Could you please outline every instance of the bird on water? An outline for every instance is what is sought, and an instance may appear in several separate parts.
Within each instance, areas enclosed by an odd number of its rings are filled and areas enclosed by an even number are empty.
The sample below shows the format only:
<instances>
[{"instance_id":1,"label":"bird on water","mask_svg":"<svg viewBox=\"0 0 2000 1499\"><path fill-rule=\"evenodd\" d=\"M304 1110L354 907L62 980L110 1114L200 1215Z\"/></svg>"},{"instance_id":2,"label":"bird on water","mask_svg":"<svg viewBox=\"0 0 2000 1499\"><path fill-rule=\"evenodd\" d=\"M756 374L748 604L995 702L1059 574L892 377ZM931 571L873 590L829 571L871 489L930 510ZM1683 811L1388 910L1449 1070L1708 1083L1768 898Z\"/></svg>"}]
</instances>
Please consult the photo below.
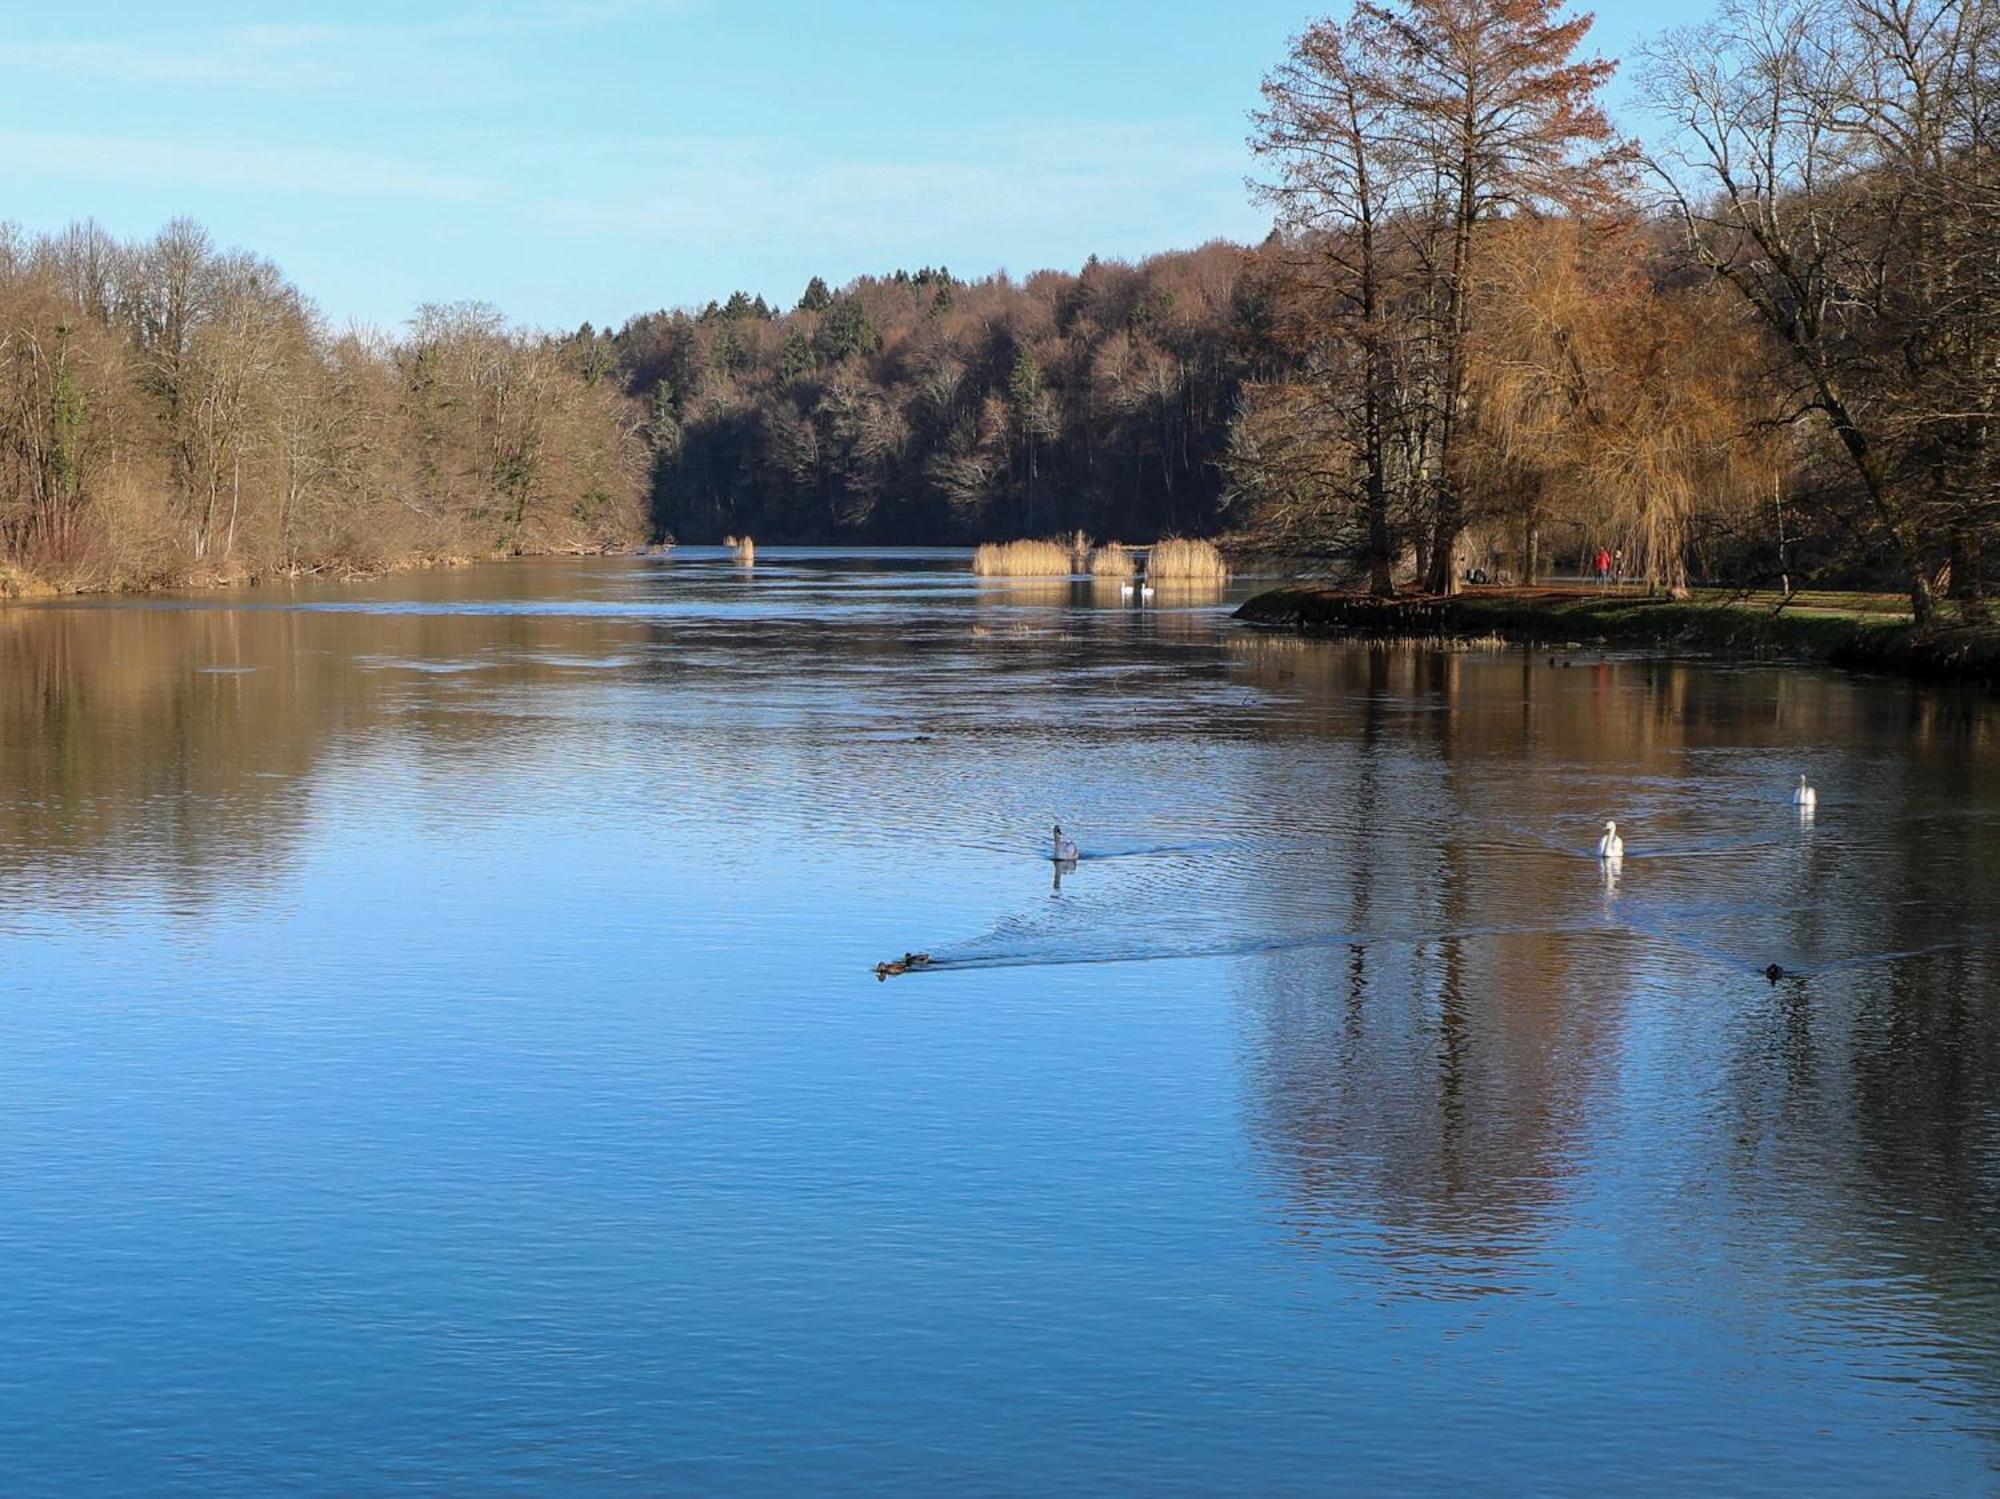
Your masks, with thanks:
<instances>
[{"instance_id":1,"label":"bird on water","mask_svg":"<svg viewBox=\"0 0 2000 1499\"><path fill-rule=\"evenodd\" d=\"M1809 784L1806 776L1802 773L1799 778L1799 784L1792 797L1793 804L1801 810L1809 811L1816 809L1817 794L1815 789Z\"/></svg>"},{"instance_id":2,"label":"bird on water","mask_svg":"<svg viewBox=\"0 0 2000 1499\"><path fill-rule=\"evenodd\" d=\"M1054 851L1053 856L1056 861L1064 863L1075 862L1080 857L1078 845L1064 834L1060 825L1055 825L1053 829Z\"/></svg>"},{"instance_id":3,"label":"bird on water","mask_svg":"<svg viewBox=\"0 0 2000 1499\"><path fill-rule=\"evenodd\" d=\"M1616 821L1606 821L1605 831L1599 842L1597 849L1598 857L1602 859L1622 859L1624 848L1623 839L1618 835Z\"/></svg>"}]
</instances>

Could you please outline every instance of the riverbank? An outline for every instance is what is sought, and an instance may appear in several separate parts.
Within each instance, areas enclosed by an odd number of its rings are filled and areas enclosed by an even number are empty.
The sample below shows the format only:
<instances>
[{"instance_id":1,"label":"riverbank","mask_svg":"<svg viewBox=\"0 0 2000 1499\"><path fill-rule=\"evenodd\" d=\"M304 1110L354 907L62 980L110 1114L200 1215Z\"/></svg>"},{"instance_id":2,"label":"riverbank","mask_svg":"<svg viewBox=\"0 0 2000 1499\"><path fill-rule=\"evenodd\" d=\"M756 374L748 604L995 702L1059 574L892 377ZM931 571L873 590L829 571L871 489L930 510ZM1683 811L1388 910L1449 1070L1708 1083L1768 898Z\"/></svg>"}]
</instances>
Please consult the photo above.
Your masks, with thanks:
<instances>
[{"instance_id":1,"label":"riverbank","mask_svg":"<svg viewBox=\"0 0 2000 1499\"><path fill-rule=\"evenodd\" d=\"M1476 588L1448 598L1409 595L1386 601L1319 584L1299 583L1268 590L1241 605L1235 617L1256 626L1355 638L1503 639L1542 646L1599 644L1804 661L2000 688L2000 627L1950 626L1919 630L1893 600L1871 595L1806 595L1783 607L1729 593L1677 601L1587 588Z\"/></svg>"},{"instance_id":2,"label":"riverbank","mask_svg":"<svg viewBox=\"0 0 2000 1499\"><path fill-rule=\"evenodd\" d=\"M148 578L133 576L73 577L57 583L0 560L0 603L107 595L134 595L257 586L317 578L348 582L432 569L464 567L482 563L556 557L644 555L673 544L616 542L599 545L556 546L542 549L483 553L439 552L419 553L369 565L351 564L291 568L219 569Z\"/></svg>"}]
</instances>

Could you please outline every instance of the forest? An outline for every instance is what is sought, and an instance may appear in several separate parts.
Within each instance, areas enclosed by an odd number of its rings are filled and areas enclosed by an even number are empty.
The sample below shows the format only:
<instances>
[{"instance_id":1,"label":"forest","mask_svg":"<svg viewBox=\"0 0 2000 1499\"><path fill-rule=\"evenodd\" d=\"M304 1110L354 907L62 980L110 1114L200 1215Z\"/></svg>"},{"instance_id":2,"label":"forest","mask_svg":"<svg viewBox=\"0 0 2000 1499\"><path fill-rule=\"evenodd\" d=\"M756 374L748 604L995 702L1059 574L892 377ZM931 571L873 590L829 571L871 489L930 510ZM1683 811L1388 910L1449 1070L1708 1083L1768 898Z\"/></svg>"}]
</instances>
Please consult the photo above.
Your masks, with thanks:
<instances>
[{"instance_id":1,"label":"forest","mask_svg":"<svg viewBox=\"0 0 2000 1499\"><path fill-rule=\"evenodd\" d=\"M249 255L218 251L202 228L183 219L142 243L119 242L88 221L50 237L0 233L0 591L167 586L318 572L359 573L414 563L633 544L647 537L647 442L633 404L615 382L591 379L558 341L512 329L488 306L423 307L399 339L332 329L272 264Z\"/></svg>"},{"instance_id":2,"label":"forest","mask_svg":"<svg viewBox=\"0 0 2000 1499\"><path fill-rule=\"evenodd\" d=\"M697 313L655 313L595 339L592 356L617 369L648 410L656 455L654 500L661 527L689 538L740 530L771 539L961 542L1088 530L1101 537L1214 532L1224 521L1224 469L1235 408L1248 379L1268 373L1250 257L1241 247L1219 243L1130 265L1091 261L1079 271L962 281L941 268L862 278L836 292L816 277L789 311L777 312L740 292Z\"/></svg>"},{"instance_id":3,"label":"forest","mask_svg":"<svg viewBox=\"0 0 2000 1499\"><path fill-rule=\"evenodd\" d=\"M216 249L189 223L125 245L87 223L50 238L0 240L0 569L70 587L182 581L743 534L768 542L970 542L1083 531L1132 542L1185 533L1344 568L1373 591L1451 592L1467 578L1541 579L1604 550L1655 590L1841 582L1902 591L1919 620L1983 613L1997 507L1992 428L2000 375L2000 0L1737 0L1616 65L1589 52L1589 20L1550 0L1373 0L1307 25L1267 76L1248 129L1272 232L1256 247L1217 242L1140 261L964 279L940 267L805 286L788 307L752 293L558 336L518 330L483 306L426 307L399 337L337 332L266 262ZM1619 67L1635 81L1645 118L1615 122L1602 101Z\"/></svg>"}]
</instances>

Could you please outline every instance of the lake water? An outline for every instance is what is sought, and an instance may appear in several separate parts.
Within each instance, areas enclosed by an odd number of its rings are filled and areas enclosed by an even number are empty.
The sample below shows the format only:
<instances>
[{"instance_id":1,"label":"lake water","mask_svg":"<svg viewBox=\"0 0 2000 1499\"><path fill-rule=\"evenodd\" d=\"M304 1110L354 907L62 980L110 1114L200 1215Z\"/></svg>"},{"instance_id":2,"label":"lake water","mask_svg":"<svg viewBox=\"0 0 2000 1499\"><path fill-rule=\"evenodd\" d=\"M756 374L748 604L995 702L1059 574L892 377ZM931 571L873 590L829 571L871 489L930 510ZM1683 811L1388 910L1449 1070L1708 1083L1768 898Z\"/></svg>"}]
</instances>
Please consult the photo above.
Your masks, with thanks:
<instances>
[{"instance_id":1,"label":"lake water","mask_svg":"<svg viewBox=\"0 0 2000 1499\"><path fill-rule=\"evenodd\" d=\"M0 608L0 1485L9 1493L1301 1494L1966 1493L2000 1489L2000 722L1988 700L1814 671L1492 651L1376 650L1251 633L1214 597L1131 606L1089 585L975 582L961 556L765 552L753 573L695 552L418 573L367 584ZM1614 881L1590 854L1607 816L1629 845ZM878 983L872 966L914 949L936 967ZM1066 873L1045 857L1058 820L1086 855ZM1800 771L1821 789L1810 825L1788 803Z\"/></svg>"}]
</instances>

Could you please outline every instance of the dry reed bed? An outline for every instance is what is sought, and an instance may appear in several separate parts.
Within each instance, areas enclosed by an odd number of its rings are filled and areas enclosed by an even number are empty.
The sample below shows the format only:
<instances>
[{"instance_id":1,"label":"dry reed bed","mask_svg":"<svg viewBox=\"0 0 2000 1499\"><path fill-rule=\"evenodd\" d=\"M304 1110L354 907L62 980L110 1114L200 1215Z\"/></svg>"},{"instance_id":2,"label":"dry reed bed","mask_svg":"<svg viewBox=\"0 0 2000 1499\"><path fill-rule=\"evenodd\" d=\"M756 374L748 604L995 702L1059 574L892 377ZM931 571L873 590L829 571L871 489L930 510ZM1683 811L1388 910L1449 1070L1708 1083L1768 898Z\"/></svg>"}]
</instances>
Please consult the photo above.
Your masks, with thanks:
<instances>
[{"instance_id":1,"label":"dry reed bed","mask_svg":"<svg viewBox=\"0 0 2000 1499\"><path fill-rule=\"evenodd\" d=\"M1148 581L1225 583L1229 575L1227 566L1217 548L1211 542L1195 539L1169 537L1158 542L1150 550L1146 570Z\"/></svg>"},{"instance_id":2,"label":"dry reed bed","mask_svg":"<svg viewBox=\"0 0 2000 1499\"><path fill-rule=\"evenodd\" d=\"M1136 571L1136 564L1132 553L1120 543L1112 541L1098 548L1089 557L1089 571L1093 576L1101 578L1123 579L1132 577Z\"/></svg>"},{"instance_id":3,"label":"dry reed bed","mask_svg":"<svg viewBox=\"0 0 2000 1499\"><path fill-rule=\"evenodd\" d=\"M982 544L976 550L973 561L974 575L990 577L1069 577L1078 569L1068 541L1020 540L1015 542Z\"/></svg>"},{"instance_id":4,"label":"dry reed bed","mask_svg":"<svg viewBox=\"0 0 2000 1499\"><path fill-rule=\"evenodd\" d=\"M1085 573L1102 578L1131 578L1141 571L1135 552L1116 541L1095 548L1086 534L1079 531L1068 537L981 544L975 551L973 570L976 575L992 577L1065 577ZM1150 547L1143 571L1150 582L1224 583L1230 575L1218 548L1204 540L1169 537Z\"/></svg>"}]
</instances>

